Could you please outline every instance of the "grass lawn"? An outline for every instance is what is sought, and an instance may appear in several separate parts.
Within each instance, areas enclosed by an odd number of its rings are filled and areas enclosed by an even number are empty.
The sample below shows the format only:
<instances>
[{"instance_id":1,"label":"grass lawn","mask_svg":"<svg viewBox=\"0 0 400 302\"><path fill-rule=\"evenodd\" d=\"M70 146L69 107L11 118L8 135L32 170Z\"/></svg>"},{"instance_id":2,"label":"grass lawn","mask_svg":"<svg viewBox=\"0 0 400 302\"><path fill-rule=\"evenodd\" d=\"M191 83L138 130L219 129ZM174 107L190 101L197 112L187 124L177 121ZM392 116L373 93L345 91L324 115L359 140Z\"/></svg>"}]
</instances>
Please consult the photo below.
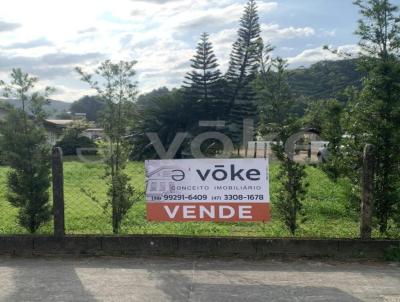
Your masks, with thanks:
<instances>
[{"instance_id":1,"label":"grass lawn","mask_svg":"<svg viewBox=\"0 0 400 302\"><path fill-rule=\"evenodd\" d=\"M331 181L318 169L314 167L307 167L307 174L309 185L307 197L304 203L304 209L307 214L297 233L296 237L345 238L354 238L358 236L358 216L355 211L348 208L346 194L350 186L343 179L335 183ZM103 165L83 163L72 158L65 160L64 171L65 176L66 226L67 234L111 234L110 215L104 212L103 205L106 198L107 185L103 178ZM260 223L161 223L147 222L144 198L131 209L123 223L122 234L168 234L191 235L234 236L281 237L289 237L290 234L275 215L274 210L275 193L278 185L276 181L277 166L273 164L270 171L272 208L272 221L266 224ZM7 168L0 166L0 234L20 234L26 232L16 223L17 210L6 201L6 182ZM132 179L132 183L139 191L144 191L144 162L133 162L128 165L128 172ZM50 222L40 229L39 233L46 234L52 232L52 223ZM392 229L388 236L394 238L400 238L400 231ZM380 236L375 232L374 237ZM95 202L89 195L99 202Z\"/></svg>"}]
</instances>

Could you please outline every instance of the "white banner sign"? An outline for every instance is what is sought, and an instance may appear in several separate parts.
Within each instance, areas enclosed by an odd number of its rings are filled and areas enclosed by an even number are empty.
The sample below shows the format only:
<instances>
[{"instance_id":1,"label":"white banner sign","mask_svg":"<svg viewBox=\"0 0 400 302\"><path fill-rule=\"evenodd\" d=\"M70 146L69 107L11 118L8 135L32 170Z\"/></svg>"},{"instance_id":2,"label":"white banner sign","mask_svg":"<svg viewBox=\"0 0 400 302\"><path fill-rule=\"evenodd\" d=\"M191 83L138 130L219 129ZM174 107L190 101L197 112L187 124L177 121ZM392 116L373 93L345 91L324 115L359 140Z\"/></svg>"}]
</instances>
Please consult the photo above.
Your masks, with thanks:
<instances>
[{"instance_id":1,"label":"white banner sign","mask_svg":"<svg viewBox=\"0 0 400 302\"><path fill-rule=\"evenodd\" d=\"M190 159L186 160L150 160L145 162L146 172L146 192L148 220L155 221L266 221L270 218L269 207L268 161L264 159Z\"/></svg>"}]
</instances>

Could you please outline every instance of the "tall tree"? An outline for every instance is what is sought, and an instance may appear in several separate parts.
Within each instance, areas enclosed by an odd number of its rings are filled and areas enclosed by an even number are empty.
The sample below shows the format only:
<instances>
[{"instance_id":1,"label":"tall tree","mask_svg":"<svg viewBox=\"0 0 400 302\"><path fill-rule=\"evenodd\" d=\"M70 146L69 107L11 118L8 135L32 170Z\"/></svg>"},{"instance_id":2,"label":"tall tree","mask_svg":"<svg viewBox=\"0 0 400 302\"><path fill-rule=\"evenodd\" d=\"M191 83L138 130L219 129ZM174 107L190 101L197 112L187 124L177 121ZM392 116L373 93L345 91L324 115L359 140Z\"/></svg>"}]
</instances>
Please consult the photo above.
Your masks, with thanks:
<instances>
[{"instance_id":1,"label":"tall tree","mask_svg":"<svg viewBox=\"0 0 400 302\"><path fill-rule=\"evenodd\" d=\"M7 178L8 188L7 200L14 206L18 208L18 222L31 233L35 233L40 226L50 220L51 214L51 208L49 202L50 174L50 151L43 125L45 114L43 107L47 102L47 98L52 89L48 88L43 92L34 91L38 79L18 69L12 69L10 83L0 82L4 88L5 96L11 98L20 103L18 108L11 109L5 121L0 129L1 145L6 162L11 168Z\"/></svg>"},{"instance_id":2,"label":"tall tree","mask_svg":"<svg viewBox=\"0 0 400 302\"><path fill-rule=\"evenodd\" d=\"M294 103L288 83L286 67L286 63L282 58L270 59L267 55L262 61L262 66L261 71L254 82L255 91L257 92L258 105L261 116L260 118L263 122L259 129L261 134L275 135L274 143L272 147L280 163L278 178L280 182L276 203L277 212L291 233L294 234L298 226L298 219L300 214L302 214L302 201L306 192L306 185L304 178L306 174L304 165L299 164L293 160L293 150L287 149L294 146L286 146L290 137L298 131L300 125L299 120L293 116L292 110Z\"/></svg>"},{"instance_id":3,"label":"tall tree","mask_svg":"<svg viewBox=\"0 0 400 302\"><path fill-rule=\"evenodd\" d=\"M135 61L129 62L121 61L117 63L113 63L109 59L100 65L96 70L94 75L87 74L81 68L76 68L82 79L98 92L99 96L105 103L100 124L104 127L104 130L108 137L104 159L106 166L106 171L105 176L109 179L108 200L107 206L112 208L112 226L114 234L120 232L122 220L137 199L137 195L134 188L129 184L130 179L125 171L126 166L131 150L131 144L126 138L129 132L128 128L130 113L132 109L132 104L136 97L136 81L134 81L135 72L133 68L136 62Z\"/></svg>"},{"instance_id":4,"label":"tall tree","mask_svg":"<svg viewBox=\"0 0 400 302\"><path fill-rule=\"evenodd\" d=\"M190 99L192 102L196 102L199 109L196 114L200 119L205 118L211 118L218 117L218 111L221 110L220 93L219 89L220 87L221 73L218 67L217 59L214 53L212 44L209 40L209 36L207 33L203 33L196 49L196 53L191 60L192 64L191 65L192 70L185 76L186 92L186 97Z\"/></svg>"},{"instance_id":5,"label":"tall tree","mask_svg":"<svg viewBox=\"0 0 400 302\"><path fill-rule=\"evenodd\" d=\"M362 149L366 143L371 143L376 146L377 169L375 180L375 212L380 232L386 232L391 218L395 218L395 209L400 207L400 199L399 192L397 187L400 179L400 156L398 149L400 142L400 63L399 59L400 51L400 18L397 7L393 5L387 0L358 0L354 2L360 9L361 19L356 33L360 38L359 44L362 50L360 67L368 73L364 79L361 91L357 93L353 93L344 115L345 130L349 135L345 143L347 159L351 160L348 165L354 170L361 167L361 159Z\"/></svg>"},{"instance_id":6,"label":"tall tree","mask_svg":"<svg viewBox=\"0 0 400 302\"><path fill-rule=\"evenodd\" d=\"M255 95L250 84L255 78L259 64L259 58L263 43L260 34L261 30L260 27L256 1L254 0L249 0L247 4L243 15L240 21L240 27L238 31L238 37L234 44L230 57L230 62L226 77L229 84L228 98L228 102L230 110L230 124L233 137L236 144L240 144L240 137L242 129L242 122L244 118L256 118L256 112Z\"/></svg>"}]
</instances>

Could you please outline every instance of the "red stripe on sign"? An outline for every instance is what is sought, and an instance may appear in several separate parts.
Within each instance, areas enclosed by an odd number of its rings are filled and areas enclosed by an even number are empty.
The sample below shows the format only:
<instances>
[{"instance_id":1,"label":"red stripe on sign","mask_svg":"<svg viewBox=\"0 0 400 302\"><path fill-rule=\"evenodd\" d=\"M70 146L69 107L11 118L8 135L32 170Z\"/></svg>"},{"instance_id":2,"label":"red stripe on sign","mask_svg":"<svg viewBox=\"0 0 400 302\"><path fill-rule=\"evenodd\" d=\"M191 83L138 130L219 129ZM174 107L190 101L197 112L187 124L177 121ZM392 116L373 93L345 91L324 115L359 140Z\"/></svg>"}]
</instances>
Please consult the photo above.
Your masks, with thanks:
<instances>
[{"instance_id":1,"label":"red stripe on sign","mask_svg":"<svg viewBox=\"0 0 400 302\"><path fill-rule=\"evenodd\" d=\"M147 219L150 221L175 221L179 222L202 221L238 222L241 221L251 222L260 221L265 222L270 220L270 216L269 203L188 203L174 203L160 202L156 203L152 202L147 204Z\"/></svg>"}]
</instances>

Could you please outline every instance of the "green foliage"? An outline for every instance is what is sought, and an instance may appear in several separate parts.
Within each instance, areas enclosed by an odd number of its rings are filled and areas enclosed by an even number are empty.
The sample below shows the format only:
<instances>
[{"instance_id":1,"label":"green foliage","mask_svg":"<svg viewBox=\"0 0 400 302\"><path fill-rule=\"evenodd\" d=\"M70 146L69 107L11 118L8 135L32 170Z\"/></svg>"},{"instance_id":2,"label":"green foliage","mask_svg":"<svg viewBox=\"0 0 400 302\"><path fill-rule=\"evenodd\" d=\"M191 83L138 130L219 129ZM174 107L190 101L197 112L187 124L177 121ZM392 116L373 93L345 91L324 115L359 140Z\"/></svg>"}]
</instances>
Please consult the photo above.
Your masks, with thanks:
<instances>
[{"instance_id":1,"label":"green foliage","mask_svg":"<svg viewBox=\"0 0 400 302\"><path fill-rule=\"evenodd\" d=\"M65 155L78 155L78 152L83 155L93 155L97 154L97 151L95 150L97 147L96 143L91 140L90 138L83 136L79 136L77 137L65 135L61 141L57 142L56 147L60 147L63 151L64 156Z\"/></svg>"},{"instance_id":2,"label":"green foliage","mask_svg":"<svg viewBox=\"0 0 400 302\"><path fill-rule=\"evenodd\" d=\"M224 107L221 98L221 73L218 67L217 59L212 48L212 44L209 40L209 36L207 33L203 33L196 49L196 53L193 58L191 66L192 70L185 76L185 97L194 103L196 115L196 121L203 120L213 120L218 118L218 115L223 114Z\"/></svg>"},{"instance_id":3,"label":"green foliage","mask_svg":"<svg viewBox=\"0 0 400 302\"><path fill-rule=\"evenodd\" d=\"M235 144L239 145L241 140L243 119L248 118L253 119L257 117L256 109L255 94L252 88L251 82L255 79L259 65L259 58L263 43L260 34L261 32L257 10L257 5L255 0L249 0L247 4L243 15L240 21L240 26L237 39L234 44L230 57L229 67L226 75L226 79L228 83L227 97L228 101L230 129Z\"/></svg>"},{"instance_id":4,"label":"green foliage","mask_svg":"<svg viewBox=\"0 0 400 302\"><path fill-rule=\"evenodd\" d=\"M78 155L78 153L85 155L96 155L97 153L96 149L97 147L96 143L89 138L84 136L82 136L82 132L87 129L89 125L83 121L76 120L72 124L68 126L61 141L57 142L56 147L61 147L64 155Z\"/></svg>"},{"instance_id":5,"label":"green foliage","mask_svg":"<svg viewBox=\"0 0 400 302\"><path fill-rule=\"evenodd\" d=\"M376 61L371 58L380 60L383 59L388 59L390 56L399 54L400 42L400 20L398 15L398 7L394 5L388 0L355 0L354 4L359 7L362 18L358 22L358 29L356 33L360 38L359 44L367 56L363 58L369 61Z\"/></svg>"},{"instance_id":6,"label":"green foliage","mask_svg":"<svg viewBox=\"0 0 400 302\"><path fill-rule=\"evenodd\" d=\"M82 75L82 80L86 82L98 92L99 98L105 102L100 123L103 127L105 132L108 137L103 155L106 166L106 171L105 176L109 179L108 198L107 206L111 207L112 213L112 229L115 234L120 232L121 224L126 214L136 201L134 188L129 184L129 178L125 171L128 157L131 152L131 146L126 138L128 130L130 115L136 95L136 83L133 79L135 75L134 67L135 61L128 62L122 61L118 63L113 63L108 60L100 65L96 70L94 75L86 74L79 68L76 69Z\"/></svg>"},{"instance_id":7,"label":"green foliage","mask_svg":"<svg viewBox=\"0 0 400 302\"><path fill-rule=\"evenodd\" d=\"M334 180L338 179L342 171L342 164L343 160L342 155L341 145L344 133L343 132L341 121L342 114L344 107L340 102L335 99L330 99L326 100L321 100L310 103L303 118L303 124L307 127L314 128L320 131L321 138L329 142L328 147L328 160L321 165L322 169Z\"/></svg>"},{"instance_id":8,"label":"green foliage","mask_svg":"<svg viewBox=\"0 0 400 302\"><path fill-rule=\"evenodd\" d=\"M256 79L253 83L254 87L257 92L258 109L260 116L260 126L259 128L260 134L264 135L274 133L284 124L294 103L287 79L286 63L282 58L273 59L269 57L269 52L273 49L267 45L265 48L265 57L261 60L262 64L262 68Z\"/></svg>"},{"instance_id":9,"label":"green foliage","mask_svg":"<svg viewBox=\"0 0 400 302\"><path fill-rule=\"evenodd\" d=\"M84 113L86 114L86 118L90 121L96 121L96 122L100 120L100 114L103 109L104 109L105 103L100 97L96 96L85 96L81 98L73 103L72 102L70 109L71 113Z\"/></svg>"},{"instance_id":10,"label":"green foliage","mask_svg":"<svg viewBox=\"0 0 400 302\"><path fill-rule=\"evenodd\" d=\"M156 133L164 147L168 149L170 145L173 141L177 133L189 131L191 126L193 125L192 114L194 114L193 103L184 98L182 92L176 90L165 94L148 98L146 102L142 102L138 103L135 109L135 113L132 138L134 148L132 154L132 158L136 159L159 158L146 134L151 133ZM184 143L182 148L188 147Z\"/></svg>"},{"instance_id":11,"label":"green foliage","mask_svg":"<svg viewBox=\"0 0 400 302\"><path fill-rule=\"evenodd\" d=\"M165 87L160 87L162 88L154 89L147 93L142 94L138 96L137 104L144 104L149 101L150 101L155 98L158 97L162 96L167 95L171 92L170 91L169 89ZM176 90L175 88L174 90Z\"/></svg>"},{"instance_id":12,"label":"green foliage","mask_svg":"<svg viewBox=\"0 0 400 302\"><path fill-rule=\"evenodd\" d=\"M307 68L302 67L294 69L288 71L288 79L293 95L298 101L303 100L302 108L298 108L298 113L302 113L302 111L307 104L309 100L314 101L328 99L337 99L342 103L346 102L346 98L344 92L348 86L353 86L360 89L362 83L362 79L365 74L365 72L359 69L358 66L359 59L344 59L346 60L330 61L322 61L314 64Z\"/></svg>"},{"instance_id":13,"label":"green foliage","mask_svg":"<svg viewBox=\"0 0 400 302\"><path fill-rule=\"evenodd\" d=\"M298 221L298 217L301 213L302 203L305 197L306 190L305 189L307 185L304 180L305 176L305 166L298 163L294 162L292 153L285 148L285 144L294 133L299 130L300 123L294 119L291 109L294 103L290 91L287 79L286 63L282 58L272 59L266 54L262 61L262 66L260 74L254 82L254 86L257 92L258 105L262 123L261 122L260 131L263 135L269 134L274 136L275 143L272 147L278 159L281 163L278 176L281 186L277 194L277 200L276 205L277 211L283 222L290 232L294 235L299 226ZM265 49L269 52L270 47L268 45Z\"/></svg>"},{"instance_id":14,"label":"green foliage","mask_svg":"<svg viewBox=\"0 0 400 302\"><path fill-rule=\"evenodd\" d=\"M399 130L400 126L400 62L398 56L400 52L400 21L397 8L385 0L373 0L363 1L354 1L360 8L362 18L359 22L359 28L357 32L360 38L360 45L363 51L363 55L359 65L368 73L364 79L361 91L349 91L349 101L343 117L344 128L347 135L344 141L345 160L349 177L355 185L359 184L359 173L362 163L362 150L366 143L375 145L377 167L376 171L374 196L375 200L375 213L380 232L385 233L388 229L389 219L396 219L396 209L400 201L400 197L397 187L400 177L400 156L398 149L400 142Z\"/></svg>"},{"instance_id":15,"label":"green foliage","mask_svg":"<svg viewBox=\"0 0 400 302\"><path fill-rule=\"evenodd\" d=\"M282 163L278 177L278 178L282 184L282 186L278 193L278 198L276 205L277 210L284 223L293 235L294 235L298 227L298 214L301 213L302 207L302 201L304 198L306 192L305 187L308 185L303 181L306 175L304 166L286 157L282 159Z\"/></svg>"},{"instance_id":16,"label":"green foliage","mask_svg":"<svg viewBox=\"0 0 400 302\"><path fill-rule=\"evenodd\" d=\"M6 96L15 98L21 102L21 109L10 109L5 122L0 129L1 142L1 149L3 150L5 159L11 168L8 174L7 182L8 188L7 199L13 207L18 208L18 220L20 225L25 228L31 233L35 233L40 226L50 220L51 214L51 209L49 203L50 171L50 153L42 123L45 114L43 110L43 106L46 102L47 93L51 91L48 87L44 94L37 92L31 92L38 80L32 77L18 69L14 69L11 74L11 82L8 84L4 84ZM28 110L33 114L28 115Z\"/></svg>"},{"instance_id":17,"label":"green foliage","mask_svg":"<svg viewBox=\"0 0 400 302\"><path fill-rule=\"evenodd\" d=\"M121 226L121 234L163 234L197 236L231 236L270 237L288 237L292 236L283 223L275 205L279 201L278 194L281 185L278 176L281 165L275 164L270 165L270 181L272 220L268 223L176 223L168 222L164 223L148 222L146 216L146 203L143 191L145 187L144 178L144 162L128 162L126 173L131 177L130 184L135 188L140 197L139 201L129 210ZM336 182L331 181L320 169L308 166L306 170L307 174L305 180L310 184L303 202L303 211L307 213L307 220L302 222L296 232L295 237L334 238L357 238L359 234L358 216L356 212L347 208L347 192L350 188L347 179L340 179ZM64 161L66 234L112 234L112 227L109 221L110 211L104 212L101 204L94 202L92 198L82 193L82 189L90 190L95 198L101 202L107 198L108 180L103 177L104 171L104 164L84 163L73 157L65 157ZM10 206L5 197L6 178L9 168L0 166L0 234L20 234L26 232L15 223L16 209ZM373 233L374 238L399 238L400 234L399 229L392 228L390 232L384 236L377 232ZM52 234L52 223L48 223L38 230L38 234Z\"/></svg>"},{"instance_id":18,"label":"green foliage","mask_svg":"<svg viewBox=\"0 0 400 302\"><path fill-rule=\"evenodd\" d=\"M293 154L289 154L282 142L287 142L290 136L298 130L298 124L289 118L282 123L275 126L276 134L275 143L272 148L281 164L278 175L278 179L281 185L281 188L278 192L276 205L277 211L283 222L293 235L294 235L299 226L298 219L300 215L304 217L302 202L305 198L307 185L309 184L303 179L306 177L305 166L293 160Z\"/></svg>"}]
</instances>

